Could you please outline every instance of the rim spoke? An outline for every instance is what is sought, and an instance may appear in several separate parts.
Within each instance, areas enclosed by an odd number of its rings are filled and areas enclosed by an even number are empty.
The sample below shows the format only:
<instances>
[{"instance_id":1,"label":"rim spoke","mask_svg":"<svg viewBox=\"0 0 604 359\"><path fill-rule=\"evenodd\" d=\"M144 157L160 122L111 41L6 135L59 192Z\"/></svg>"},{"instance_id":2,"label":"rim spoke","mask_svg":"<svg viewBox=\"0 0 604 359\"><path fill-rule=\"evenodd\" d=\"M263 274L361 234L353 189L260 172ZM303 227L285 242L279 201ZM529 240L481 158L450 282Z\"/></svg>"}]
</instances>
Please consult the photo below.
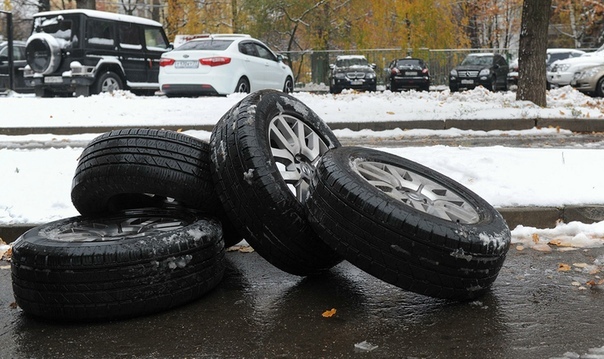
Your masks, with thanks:
<instances>
[{"instance_id":1,"label":"rim spoke","mask_svg":"<svg viewBox=\"0 0 604 359\"><path fill-rule=\"evenodd\" d=\"M353 164L353 169L370 184L384 193L408 206L417 210L445 220L469 224L476 223L479 219L478 212L460 195L438 183L420 174L392 165L375 162L365 161L357 159Z\"/></svg>"}]
</instances>

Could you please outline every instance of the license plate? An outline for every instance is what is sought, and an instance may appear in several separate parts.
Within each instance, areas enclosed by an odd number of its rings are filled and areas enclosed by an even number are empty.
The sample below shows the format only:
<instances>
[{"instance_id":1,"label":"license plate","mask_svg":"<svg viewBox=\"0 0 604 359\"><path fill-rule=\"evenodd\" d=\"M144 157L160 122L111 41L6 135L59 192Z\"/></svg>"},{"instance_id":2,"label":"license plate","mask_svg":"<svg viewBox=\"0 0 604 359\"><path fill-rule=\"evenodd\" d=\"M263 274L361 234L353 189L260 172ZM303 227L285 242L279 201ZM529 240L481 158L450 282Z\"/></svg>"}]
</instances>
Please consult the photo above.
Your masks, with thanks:
<instances>
[{"instance_id":1,"label":"license plate","mask_svg":"<svg viewBox=\"0 0 604 359\"><path fill-rule=\"evenodd\" d=\"M62 77L60 76L47 76L49 77L45 77L44 80L45 83L62 83L63 81Z\"/></svg>"},{"instance_id":2,"label":"license plate","mask_svg":"<svg viewBox=\"0 0 604 359\"><path fill-rule=\"evenodd\" d=\"M461 83L464 84L472 84L475 82L472 80L461 80Z\"/></svg>"},{"instance_id":3,"label":"license plate","mask_svg":"<svg viewBox=\"0 0 604 359\"><path fill-rule=\"evenodd\" d=\"M356 81L351 81L351 85L362 85L363 83L363 81L361 80L354 80Z\"/></svg>"},{"instance_id":4,"label":"license plate","mask_svg":"<svg viewBox=\"0 0 604 359\"><path fill-rule=\"evenodd\" d=\"M417 72L412 72L414 71L408 72L410 71L404 73L406 74L404 75L409 76L417 76Z\"/></svg>"},{"instance_id":5,"label":"license plate","mask_svg":"<svg viewBox=\"0 0 604 359\"><path fill-rule=\"evenodd\" d=\"M185 69L198 68L199 66L199 62L195 60L180 60L175 62L174 67L177 68Z\"/></svg>"}]
</instances>

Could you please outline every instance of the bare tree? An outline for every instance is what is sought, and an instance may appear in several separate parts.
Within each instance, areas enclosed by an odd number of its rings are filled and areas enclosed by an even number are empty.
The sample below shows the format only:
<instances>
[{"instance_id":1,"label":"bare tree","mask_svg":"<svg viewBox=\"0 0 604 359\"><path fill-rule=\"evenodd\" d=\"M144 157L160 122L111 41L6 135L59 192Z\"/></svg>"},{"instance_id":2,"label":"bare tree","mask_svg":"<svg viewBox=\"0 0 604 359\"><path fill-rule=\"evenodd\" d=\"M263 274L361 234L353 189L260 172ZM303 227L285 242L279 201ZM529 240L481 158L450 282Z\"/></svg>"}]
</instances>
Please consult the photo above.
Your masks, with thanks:
<instances>
[{"instance_id":1,"label":"bare tree","mask_svg":"<svg viewBox=\"0 0 604 359\"><path fill-rule=\"evenodd\" d=\"M546 55L548 35L548 28L550 16L552 0L524 0L522 11L522 21L520 34L519 51L519 78L516 99L530 101L541 107L546 107Z\"/></svg>"}]
</instances>

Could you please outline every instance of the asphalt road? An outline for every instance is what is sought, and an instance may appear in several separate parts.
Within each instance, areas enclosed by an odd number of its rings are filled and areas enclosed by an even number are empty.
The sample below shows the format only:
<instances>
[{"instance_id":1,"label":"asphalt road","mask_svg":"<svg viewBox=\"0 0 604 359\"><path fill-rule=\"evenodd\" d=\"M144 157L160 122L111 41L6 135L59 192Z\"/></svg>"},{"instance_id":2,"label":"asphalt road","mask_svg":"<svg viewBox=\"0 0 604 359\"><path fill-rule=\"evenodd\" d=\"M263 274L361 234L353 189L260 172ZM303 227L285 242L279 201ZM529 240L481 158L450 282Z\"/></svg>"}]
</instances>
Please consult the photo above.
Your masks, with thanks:
<instances>
[{"instance_id":1,"label":"asphalt road","mask_svg":"<svg viewBox=\"0 0 604 359\"><path fill-rule=\"evenodd\" d=\"M530 249L519 250L513 247L491 291L475 302L458 303L421 296L384 283L344 262L322 277L305 278L289 275L273 267L255 253L227 253L228 267L222 284L196 302L165 312L127 320L101 323L67 324L48 322L26 316L13 302L8 262L0 263L0 358L327 358L557 358L604 358L604 287L598 284L603 276L604 249L540 252ZM376 348L370 351L354 348L363 341ZM335 316L326 319L321 313L336 308Z\"/></svg>"}]
</instances>

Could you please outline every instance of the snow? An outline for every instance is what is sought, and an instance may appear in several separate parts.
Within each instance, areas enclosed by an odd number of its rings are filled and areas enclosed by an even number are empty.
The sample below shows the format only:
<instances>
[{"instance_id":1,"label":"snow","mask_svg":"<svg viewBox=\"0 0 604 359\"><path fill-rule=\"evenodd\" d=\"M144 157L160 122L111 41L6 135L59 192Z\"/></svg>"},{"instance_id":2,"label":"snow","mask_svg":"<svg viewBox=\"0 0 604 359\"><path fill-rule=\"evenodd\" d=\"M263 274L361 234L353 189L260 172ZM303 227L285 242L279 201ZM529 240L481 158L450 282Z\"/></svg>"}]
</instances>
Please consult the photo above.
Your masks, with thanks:
<instances>
[{"instance_id":1,"label":"snow","mask_svg":"<svg viewBox=\"0 0 604 359\"><path fill-rule=\"evenodd\" d=\"M78 215L70 200L71 181L83 145L101 133L93 127L131 126L135 127L213 125L245 95L235 94L226 97L168 98L162 96L138 97L126 91L76 98L36 98L32 95L11 94L0 98L0 128L42 128L66 126L82 127L81 135L55 135L50 128L47 134L16 136L0 135L0 225L36 224ZM498 146L480 147L455 147L439 145L425 147L379 148L410 159L443 173L466 186L496 207L533 206L551 206L604 204L604 172L598 164L604 163L604 150L580 146L569 148L519 148ZM378 93L359 93L346 91L338 96L301 92L293 94L328 123L379 121L417 121L463 119L528 119L549 118L588 121L604 118L604 100L586 96L568 86L548 92L548 107L541 108L529 102L516 101L514 92L493 93L480 88L471 91L451 93L446 89L428 92ZM513 241L519 245L534 246L534 233L544 238L560 238L572 248L604 246L604 223L561 223L555 228L539 229L520 226L513 230ZM518 131L407 130L368 131L334 130L336 136L351 138L369 137L382 138L489 136L559 136L571 133L565 129L535 128ZM210 132L194 130L185 133L209 141Z\"/></svg>"}]
</instances>

